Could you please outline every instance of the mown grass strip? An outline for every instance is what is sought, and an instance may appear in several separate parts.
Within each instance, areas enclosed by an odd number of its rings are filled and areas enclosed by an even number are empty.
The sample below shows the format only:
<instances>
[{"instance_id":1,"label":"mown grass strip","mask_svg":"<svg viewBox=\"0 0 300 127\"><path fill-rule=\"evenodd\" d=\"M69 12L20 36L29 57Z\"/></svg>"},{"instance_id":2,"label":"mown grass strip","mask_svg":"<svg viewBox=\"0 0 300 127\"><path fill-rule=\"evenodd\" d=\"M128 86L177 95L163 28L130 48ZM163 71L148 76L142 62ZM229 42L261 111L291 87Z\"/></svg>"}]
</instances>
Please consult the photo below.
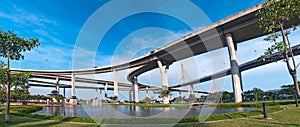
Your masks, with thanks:
<instances>
[{"instance_id":1,"label":"mown grass strip","mask_svg":"<svg viewBox=\"0 0 300 127\"><path fill-rule=\"evenodd\" d=\"M153 124L174 123L179 122L181 123L194 122L213 121L230 119L243 118L251 116L262 115L262 109L257 110L248 112L241 112L222 114L214 114L207 117L199 116L194 116L186 118L181 119L169 118L143 118L121 119L112 119L114 118L107 119L99 118L79 117L57 116L48 116L35 114L31 114L29 113L35 112L42 109L42 107L38 106L12 106L11 109L11 114L14 115L32 118L49 120L53 120L69 122L76 122L95 123L95 120L97 123L116 124L137 124L141 123L148 124ZM276 106L268 106L268 113L271 113L276 112L282 110L282 108L276 105L279 105L294 103L291 101L285 101L283 102L271 104L270 102L267 102L268 105L274 105ZM221 104L222 106L220 107L226 107L230 105L234 107L238 105L241 107L257 107L261 106L261 103L237 103L239 104L234 103L228 104ZM180 104L180 108L181 107L184 106ZM4 109L2 109L2 112L4 112ZM163 105L166 106L170 106L168 105ZM155 105L158 106L158 104ZM145 105L147 104L142 104Z\"/></svg>"},{"instance_id":2,"label":"mown grass strip","mask_svg":"<svg viewBox=\"0 0 300 127\"><path fill-rule=\"evenodd\" d=\"M262 109L258 109L260 110L256 110L248 112L237 112L233 113L219 114L213 114L208 117L202 116L194 116L186 118L183 118L180 122L180 123L193 122L203 122L204 120L207 121L214 121L221 120L232 119L243 118L253 116L261 115L263 114ZM267 112L269 113L273 113L284 109L279 106L270 106L267 108Z\"/></svg>"}]
</instances>

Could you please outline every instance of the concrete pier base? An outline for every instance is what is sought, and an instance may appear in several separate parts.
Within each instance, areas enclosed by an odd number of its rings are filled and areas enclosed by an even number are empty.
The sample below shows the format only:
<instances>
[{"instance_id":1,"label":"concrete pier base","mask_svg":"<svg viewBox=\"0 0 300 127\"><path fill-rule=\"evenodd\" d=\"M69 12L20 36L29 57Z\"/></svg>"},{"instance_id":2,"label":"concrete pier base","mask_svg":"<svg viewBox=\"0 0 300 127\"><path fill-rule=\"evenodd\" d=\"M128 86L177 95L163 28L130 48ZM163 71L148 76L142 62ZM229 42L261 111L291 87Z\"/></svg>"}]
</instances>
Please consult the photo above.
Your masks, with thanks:
<instances>
[{"instance_id":1,"label":"concrete pier base","mask_svg":"<svg viewBox=\"0 0 300 127\"><path fill-rule=\"evenodd\" d=\"M77 105L78 104L78 100L77 100L76 96L72 96L69 101L69 104L73 105Z\"/></svg>"},{"instance_id":2,"label":"concrete pier base","mask_svg":"<svg viewBox=\"0 0 300 127\"><path fill-rule=\"evenodd\" d=\"M163 104L169 104L169 98L167 97L163 97Z\"/></svg>"}]
</instances>

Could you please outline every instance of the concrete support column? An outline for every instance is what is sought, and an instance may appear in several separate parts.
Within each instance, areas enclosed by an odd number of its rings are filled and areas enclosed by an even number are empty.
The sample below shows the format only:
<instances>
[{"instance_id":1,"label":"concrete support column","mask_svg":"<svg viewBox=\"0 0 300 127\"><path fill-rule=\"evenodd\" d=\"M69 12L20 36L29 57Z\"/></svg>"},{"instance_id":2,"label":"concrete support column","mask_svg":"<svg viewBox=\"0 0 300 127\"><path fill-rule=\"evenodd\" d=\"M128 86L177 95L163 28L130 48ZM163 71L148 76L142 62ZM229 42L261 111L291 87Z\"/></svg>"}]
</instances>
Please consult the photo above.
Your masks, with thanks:
<instances>
[{"instance_id":1,"label":"concrete support column","mask_svg":"<svg viewBox=\"0 0 300 127\"><path fill-rule=\"evenodd\" d=\"M192 83L190 86L191 90L191 94L194 94L194 88Z\"/></svg>"},{"instance_id":2,"label":"concrete support column","mask_svg":"<svg viewBox=\"0 0 300 127\"><path fill-rule=\"evenodd\" d=\"M98 89L96 89L96 98L97 100L99 95L98 94Z\"/></svg>"},{"instance_id":3,"label":"concrete support column","mask_svg":"<svg viewBox=\"0 0 300 127\"><path fill-rule=\"evenodd\" d=\"M235 102L242 102L242 96L241 81L239 68L238 64L237 49L237 44L235 43L234 42L233 38L231 34L226 34L225 36L227 41L228 49L230 57L229 56L230 60L231 66L232 77L233 89L235 97Z\"/></svg>"},{"instance_id":4,"label":"concrete support column","mask_svg":"<svg viewBox=\"0 0 300 127\"><path fill-rule=\"evenodd\" d=\"M134 76L133 87L133 97L134 103L138 103L139 102L139 98L138 93L139 92L138 89L137 78L138 77Z\"/></svg>"},{"instance_id":5,"label":"concrete support column","mask_svg":"<svg viewBox=\"0 0 300 127\"><path fill-rule=\"evenodd\" d=\"M65 86L63 89L63 96L65 99Z\"/></svg>"},{"instance_id":6,"label":"concrete support column","mask_svg":"<svg viewBox=\"0 0 300 127\"><path fill-rule=\"evenodd\" d=\"M242 77L242 72L241 71L239 72L240 76L240 81L242 94L242 99L244 100L243 88L243 84L242 80L243 82Z\"/></svg>"},{"instance_id":7,"label":"concrete support column","mask_svg":"<svg viewBox=\"0 0 300 127\"><path fill-rule=\"evenodd\" d=\"M182 97L182 94L180 90L179 93L179 97Z\"/></svg>"},{"instance_id":8,"label":"concrete support column","mask_svg":"<svg viewBox=\"0 0 300 127\"><path fill-rule=\"evenodd\" d=\"M103 90L99 89L100 95L99 97L100 101L99 99L100 103L99 105L102 106L102 91Z\"/></svg>"},{"instance_id":9,"label":"concrete support column","mask_svg":"<svg viewBox=\"0 0 300 127\"><path fill-rule=\"evenodd\" d=\"M146 97L149 98L148 89L148 87L146 87Z\"/></svg>"},{"instance_id":10,"label":"concrete support column","mask_svg":"<svg viewBox=\"0 0 300 127\"><path fill-rule=\"evenodd\" d=\"M133 101L132 96L132 90L130 90L129 93L129 101L132 102Z\"/></svg>"},{"instance_id":11,"label":"concrete support column","mask_svg":"<svg viewBox=\"0 0 300 127\"><path fill-rule=\"evenodd\" d=\"M169 65L166 65L165 69L162 65L161 61L158 60L157 62L159 67L160 73L161 71L162 85L162 89L164 90L168 90L168 75ZM165 97L163 97L163 102L164 104L168 104L169 102L169 97L167 96Z\"/></svg>"},{"instance_id":12,"label":"concrete support column","mask_svg":"<svg viewBox=\"0 0 300 127\"><path fill-rule=\"evenodd\" d=\"M108 83L105 83L104 89L105 99L106 101L107 99L108 96L107 95L107 89Z\"/></svg>"},{"instance_id":13,"label":"concrete support column","mask_svg":"<svg viewBox=\"0 0 300 127\"><path fill-rule=\"evenodd\" d=\"M243 95L243 83L242 80L243 82L242 77L242 73L243 72L239 71L240 77L240 81L242 93Z\"/></svg>"},{"instance_id":14,"label":"concrete support column","mask_svg":"<svg viewBox=\"0 0 300 127\"><path fill-rule=\"evenodd\" d=\"M71 81L72 91L72 95L70 99L70 104L73 105L77 105L77 99L75 93L75 79L76 81L75 76L74 74L71 74Z\"/></svg>"},{"instance_id":15,"label":"concrete support column","mask_svg":"<svg viewBox=\"0 0 300 127\"><path fill-rule=\"evenodd\" d=\"M118 101L118 81L117 71L115 70L113 70L113 74L114 88L114 97L116 97Z\"/></svg>"},{"instance_id":16,"label":"concrete support column","mask_svg":"<svg viewBox=\"0 0 300 127\"><path fill-rule=\"evenodd\" d=\"M157 61L161 74L162 82L162 86L163 90L168 90L168 75L169 65L166 65L165 69L162 65L161 61Z\"/></svg>"},{"instance_id":17,"label":"concrete support column","mask_svg":"<svg viewBox=\"0 0 300 127\"><path fill-rule=\"evenodd\" d=\"M194 88L192 84L191 84L189 88L188 89L187 97L188 97L192 94L194 94Z\"/></svg>"},{"instance_id":18,"label":"concrete support column","mask_svg":"<svg viewBox=\"0 0 300 127\"><path fill-rule=\"evenodd\" d=\"M60 78L56 77L56 90L58 93L59 94L60 93L59 84L59 79Z\"/></svg>"},{"instance_id":19,"label":"concrete support column","mask_svg":"<svg viewBox=\"0 0 300 127\"><path fill-rule=\"evenodd\" d=\"M76 99L75 90L75 75L73 73L71 76L71 83L72 91L71 95L72 93L72 98L75 97Z\"/></svg>"}]
</instances>

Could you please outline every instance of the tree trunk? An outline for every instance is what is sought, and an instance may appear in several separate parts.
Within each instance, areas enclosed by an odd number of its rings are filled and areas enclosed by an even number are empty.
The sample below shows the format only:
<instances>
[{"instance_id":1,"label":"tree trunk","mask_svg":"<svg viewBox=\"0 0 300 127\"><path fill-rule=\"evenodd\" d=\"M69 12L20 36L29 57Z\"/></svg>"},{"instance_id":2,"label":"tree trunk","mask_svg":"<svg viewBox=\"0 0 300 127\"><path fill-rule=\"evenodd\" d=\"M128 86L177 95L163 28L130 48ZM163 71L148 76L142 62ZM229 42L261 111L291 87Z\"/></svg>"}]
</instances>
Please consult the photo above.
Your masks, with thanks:
<instances>
[{"instance_id":1,"label":"tree trunk","mask_svg":"<svg viewBox=\"0 0 300 127\"><path fill-rule=\"evenodd\" d=\"M289 72L293 79L293 80L295 87L296 95L295 93L296 97L295 97L296 99L296 105L298 105L297 102L298 97L300 96L300 92L297 78L297 70L294 57L293 52L292 52L289 40L286 39L286 34L285 36L283 24L282 22L279 22L281 30L281 33L282 39L285 45L289 47L285 47L288 49L285 49L285 54L284 56L286 61L285 61ZM293 66L294 67L292 70L291 64L289 60L289 53L291 53Z\"/></svg>"},{"instance_id":2,"label":"tree trunk","mask_svg":"<svg viewBox=\"0 0 300 127\"><path fill-rule=\"evenodd\" d=\"M7 52L7 70L8 68L7 73L7 81L6 96L6 100L7 98L6 103L6 108L5 121L8 122L10 121L10 62L9 53L9 49Z\"/></svg>"},{"instance_id":3,"label":"tree trunk","mask_svg":"<svg viewBox=\"0 0 300 127\"><path fill-rule=\"evenodd\" d=\"M297 108L298 106L298 99L300 95L299 94L299 87L297 77L296 71L294 71L292 75L295 87L295 89L296 93L294 94L296 105Z\"/></svg>"},{"instance_id":4,"label":"tree trunk","mask_svg":"<svg viewBox=\"0 0 300 127\"><path fill-rule=\"evenodd\" d=\"M300 96L299 85L298 84L297 75L295 71L292 75L294 84L295 85L296 97L299 98Z\"/></svg>"}]
</instances>

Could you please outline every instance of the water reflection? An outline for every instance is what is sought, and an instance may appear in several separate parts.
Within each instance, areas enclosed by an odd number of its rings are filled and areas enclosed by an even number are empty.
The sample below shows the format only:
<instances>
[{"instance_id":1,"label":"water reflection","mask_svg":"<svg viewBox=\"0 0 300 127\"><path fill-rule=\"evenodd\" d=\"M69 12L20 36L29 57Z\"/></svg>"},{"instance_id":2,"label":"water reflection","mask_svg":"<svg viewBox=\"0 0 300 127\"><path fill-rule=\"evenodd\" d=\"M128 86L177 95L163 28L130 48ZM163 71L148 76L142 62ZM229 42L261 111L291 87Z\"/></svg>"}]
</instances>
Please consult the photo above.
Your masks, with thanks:
<instances>
[{"instance_id":1,"label":"water reflection","mask_svg":"<svg viewBox=\"0 0 300 127\"><path fill-rule=\"evenodd\" d=\"M69 105L61 105L63 106L53 107L43 107L43 110L36 112L36 114L52 116L70 116L75 117L77 116L82 117L105 118L134 118L138 117L161 118L180 118L200 115L217 114L236 112L248 112L254 110L256 110L256 108L250 107L228 108L218 108L207 106L203 106L175 107L142 107L136 106L114 105L95 106L89 105L79 105L75 106Z\"/></svg>"},{"instance_id":2,"label":"water reflection","mask_svg":"<svg viewBox=\"0 0 300 127\"><path fill-rule=\"evenodd\" d=\"M36 114L52 116L70 116L74 117L79 116L88 116L82 107L82 106L63 105L61 106L46 107L42 107L44 108L40 111L34 113Z\"/></svg>"}]
</instances>

